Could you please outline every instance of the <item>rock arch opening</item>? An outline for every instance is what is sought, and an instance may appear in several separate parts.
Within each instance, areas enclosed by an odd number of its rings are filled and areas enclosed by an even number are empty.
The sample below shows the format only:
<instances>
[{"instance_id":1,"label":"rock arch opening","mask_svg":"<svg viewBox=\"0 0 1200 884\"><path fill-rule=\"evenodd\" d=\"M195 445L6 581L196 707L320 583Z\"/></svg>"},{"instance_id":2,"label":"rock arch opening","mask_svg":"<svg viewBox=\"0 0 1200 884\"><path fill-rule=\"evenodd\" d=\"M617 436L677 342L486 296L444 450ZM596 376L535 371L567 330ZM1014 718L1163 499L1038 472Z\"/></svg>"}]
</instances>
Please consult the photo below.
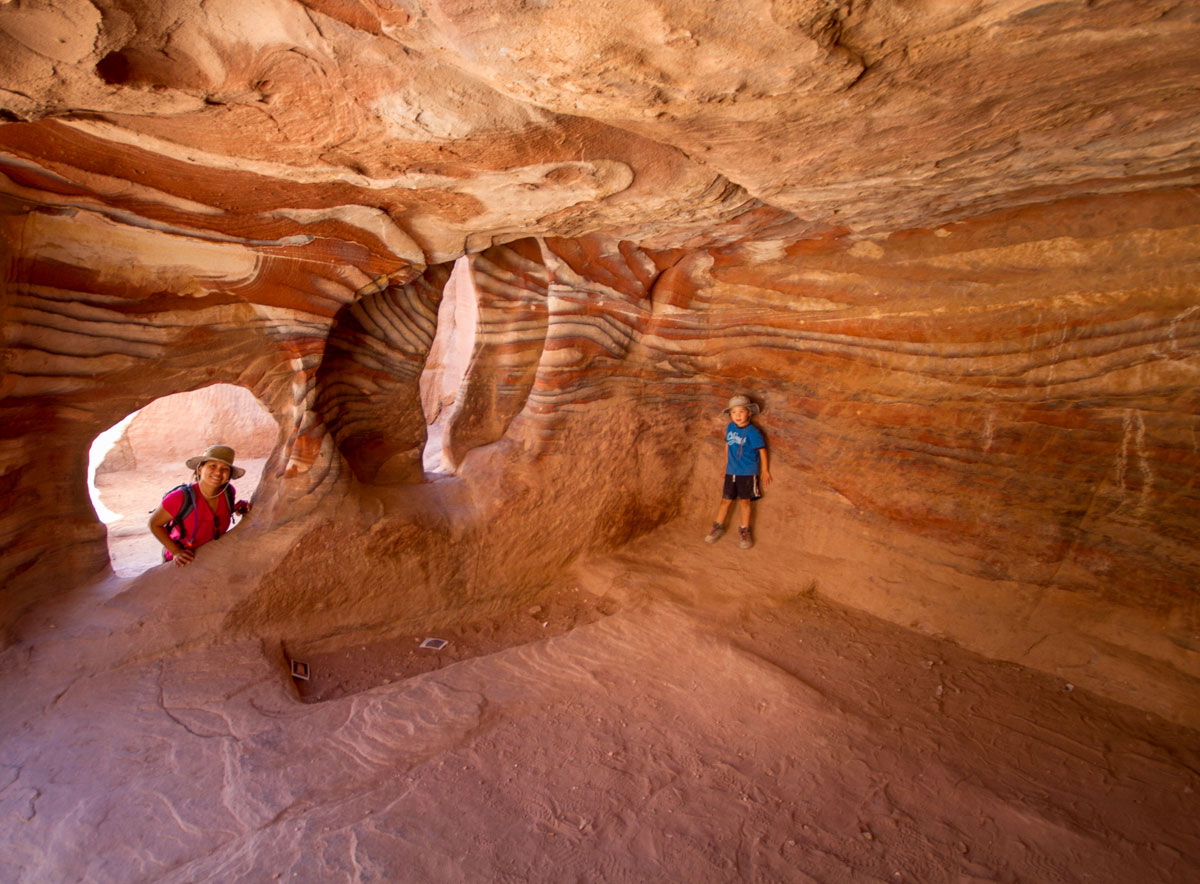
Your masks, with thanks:
<instances>
[{"instance_id":1,"label":"rock arch opening","mask_svg":"<svg viewBox=\"0 0 1200 884\"><path fill-rule=\"evenodd\" d=\"M277 442L278 427L274 418L249 389L224 382L194 391L164 396L133 412L95 438L89 452L88 491L98 517L106 525L109 556L113 571L120 577L134 577L161 561L161 548L147 528L147 517L167 490L191 479L184 462L215 442L230 445L237 453L236 463L247 471L235 484L239 498L250 500L259 484L265 464Z\"/></svg>"},{"instance_id":2,"label":"rock arch opening","mask_svg":"<svg viewBox=\"0 0 1200 884\"><path fill-rule=\"evenodd\" d=\"M477 297L471 274L469 259L465 254L456 261L443 293L438 312L436 333L420 379L421 403L427 422L427 437L423 453L423 467L426 473L441 475L453 473L456 467L445 455L443 444L447 428L461 408L460 390L470 361L477 328Z\"/></svg>"}]
</instances>

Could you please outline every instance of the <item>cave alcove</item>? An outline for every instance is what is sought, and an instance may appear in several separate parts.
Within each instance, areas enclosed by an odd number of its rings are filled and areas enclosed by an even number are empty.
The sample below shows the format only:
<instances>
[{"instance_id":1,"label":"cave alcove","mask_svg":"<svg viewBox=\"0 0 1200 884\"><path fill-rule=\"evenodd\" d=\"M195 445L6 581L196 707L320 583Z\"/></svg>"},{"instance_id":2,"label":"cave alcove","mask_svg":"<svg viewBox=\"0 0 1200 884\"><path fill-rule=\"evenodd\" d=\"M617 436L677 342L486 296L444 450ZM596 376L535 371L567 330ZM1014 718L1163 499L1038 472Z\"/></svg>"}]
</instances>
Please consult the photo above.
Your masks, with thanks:
<instances>
[{"instance_id":1,"label":"cave alcove","mask_svg":"<svg viewBox=\"0 0 1200 884\"><path fill-rule=\"evenodd\" d=\"M146 527L146 514L154 508L156 500L172 486L191 480L183 462L206 449L211 444L227 444L235 450L238 465L247 472L235 485L239 499L253 501L264 467L278 442L279 425L249 389L231 384L216 384L193 391L162 396L137 410L97 436L89 450L88 489L97 514L106 527L109 553L113 571L119 577L132 577L161 562L161 549Z\"/></svg>"}]
</instances>

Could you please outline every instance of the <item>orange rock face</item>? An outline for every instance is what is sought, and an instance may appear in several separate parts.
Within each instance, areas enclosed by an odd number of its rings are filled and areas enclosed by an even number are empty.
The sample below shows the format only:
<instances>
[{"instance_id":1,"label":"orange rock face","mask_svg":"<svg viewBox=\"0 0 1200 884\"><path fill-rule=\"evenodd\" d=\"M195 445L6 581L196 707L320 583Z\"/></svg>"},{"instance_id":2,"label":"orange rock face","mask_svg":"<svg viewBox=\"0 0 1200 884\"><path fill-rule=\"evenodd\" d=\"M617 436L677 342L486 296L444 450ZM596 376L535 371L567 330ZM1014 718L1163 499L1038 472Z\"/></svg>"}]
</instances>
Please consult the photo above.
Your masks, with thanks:
<instances>
[{"instance_id":1,"label":"orange rock face","mask_svg":"<svg viewBox=\"0 0 1200 884\"><path fill-rule=\"evenodd\" d=\"M530 597L580 554L612 549L681 517L702 533L716 504L723 400L741 390L761 401L776 481L756 510L754 566L902 624L1051 672L1071 666L1076 682L1192 725L1200 643L1197 524L1200 210L1200 25L1188 3L987 3L504 4L342 2L62 3L0 5L0 220L3 250L0 502L0 624L12 638L22 615L107 572L103 532L86 498L86 450L97 433L158 397L223 382L249 388L283 428L249 520L199 575L222 613L206 620L173 609L181 630L146 651L232 635L303 639L469 616ZM420 381L452 263L465 254L476 305L469 361L443 429L451 479L426 482Z\"/></svg>"}]
</instances>

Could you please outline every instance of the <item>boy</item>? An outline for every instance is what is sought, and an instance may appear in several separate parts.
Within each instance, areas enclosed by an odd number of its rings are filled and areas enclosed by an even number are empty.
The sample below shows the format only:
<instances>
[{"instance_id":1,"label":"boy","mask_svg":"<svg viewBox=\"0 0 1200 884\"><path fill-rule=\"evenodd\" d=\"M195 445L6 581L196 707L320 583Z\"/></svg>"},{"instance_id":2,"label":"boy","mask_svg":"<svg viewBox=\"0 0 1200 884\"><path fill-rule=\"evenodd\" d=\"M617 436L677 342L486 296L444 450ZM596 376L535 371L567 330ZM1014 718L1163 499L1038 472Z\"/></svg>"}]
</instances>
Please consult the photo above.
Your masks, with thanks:
<instances>
[{"instance_id":1,"label":"boy","mask_svg":"<svg viewBox=\"0 0 1200 884\"><path fill-rule=\"evenodd\" d=\"M750 532L751 501L761 498L759 482L760 476L764 486L771 481L764 438L760 430L750 423L751 416L759 413L759 407L746 395L734 395L723 413L728 413L731 420L727 426L725 434L728 451L722 499L716 518L705 540L708 544L717 541L725 532L724 523L734 499L739 501L740 527L739 549L750 549L753 544Z\"/></svg>"}]
</instances>

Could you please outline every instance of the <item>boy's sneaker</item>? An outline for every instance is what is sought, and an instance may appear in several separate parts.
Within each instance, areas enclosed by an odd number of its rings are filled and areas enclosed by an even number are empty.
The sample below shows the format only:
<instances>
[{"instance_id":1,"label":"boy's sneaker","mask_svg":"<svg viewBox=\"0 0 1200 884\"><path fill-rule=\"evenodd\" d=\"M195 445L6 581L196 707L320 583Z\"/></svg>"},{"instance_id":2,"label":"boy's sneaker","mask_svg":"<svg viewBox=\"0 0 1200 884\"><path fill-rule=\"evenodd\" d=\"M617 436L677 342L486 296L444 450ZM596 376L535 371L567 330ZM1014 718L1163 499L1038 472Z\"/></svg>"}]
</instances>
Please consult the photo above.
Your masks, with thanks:
<instances>
[{"instance_id":1,"label":"boy's sneaker","mask_svg":"<svg viewBox=\"0 0 1200 884\"><path fill-rule=\"evenodd\" d=\"M708 543L715 543L725 532L724 526L718 523L714 522L710 531L704 539Z\"/></svg>"},{"instance_id":2,"label":"boy's sneaker","mask_svg":"<svg viewBox=\"0 0 1200 884\"><path fill-rule=\"evenodd\" d=\"M739 530L740 537L739 544L739 549L750 549L753 545L750 529L749 527L740 527Z\"/></svg>"}]
</instances>

